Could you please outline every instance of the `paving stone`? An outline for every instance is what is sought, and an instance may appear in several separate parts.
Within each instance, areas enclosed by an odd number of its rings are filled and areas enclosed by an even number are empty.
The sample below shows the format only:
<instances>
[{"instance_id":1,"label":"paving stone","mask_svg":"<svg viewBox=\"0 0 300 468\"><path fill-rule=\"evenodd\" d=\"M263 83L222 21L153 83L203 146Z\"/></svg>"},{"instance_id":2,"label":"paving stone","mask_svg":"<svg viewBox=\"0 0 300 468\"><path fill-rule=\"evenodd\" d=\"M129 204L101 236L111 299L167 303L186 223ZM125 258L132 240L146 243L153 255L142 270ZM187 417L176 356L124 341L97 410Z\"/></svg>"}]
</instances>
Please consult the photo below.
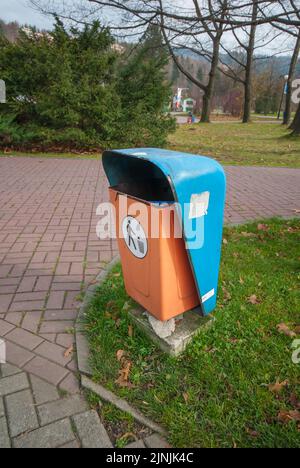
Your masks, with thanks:
<instances>
[{"instance_id":1,"label":"paving stone","mask_svg":"<svg viewBox=\"0 0 300 468\"><path fill-rule=\"evenodd\" d=\"M61 333L65 333L73 329L74 325L74 321L66 321L60 320L62 321L44 321L41 326L40 331L42 333L55 333L53 334Z\"/></svg>"},{"instance_id":2,"label":"paving stone","mask_svg":"<svg viewBox=\"0 0 300 468\"><path fill-rule=\"evenodd\" d=\"M35 353L42 356L46 358L50 358L53 361L63 366L65 366L72 360L72 356L71 355L67 357L64 356L66 349L58 345L51 343L47 342L43 342L42 344L35 349Z\"/></svg>"},{"instance_id":3,"label":"paving stone","mask_svg":"<svg viewBox=\"0 0 300 468\"><path fill-rule=\"evenodd\" d=\"M55 448L74 440L74 434L72 430L71 423L69 419L65 419L60 421L38 429L14 439L13 444L15 448Z\"/></svg>"},{"instance_id":4,"label":"paving stone","mask_svg":"<svg viewBox=\"0 0 300 468\"><path fill-rule=\"evenodd\" d=\"M9 436L8 431L7 422L5 417L1 417L3 418L0 418L0 449L6 449L11 448L11 445Z\"/></svg>"},{"instance_id":5,"label":"paving stone","mask_svg":"<svg viewBox=\"0 0 300 468\"><path fill-rule=\"evenodd\" d=\"M110 440L106 430L100 420L98 415L96 411L92 410L73 417L74 424L75 424L78 436L82 443L82 448L112 448L113 446Z\"/></svg>"},{"instance_id":6,"label":"paving stone","mask_svg":"<svg viewBox=\"0 0 300 468\"><path fill-rule=\"evenodd\" d=\"M5 414L3 399L4 398L0 397L0 418L4 416Z\"/></svg>"},{"instance_id":7,"label":"paving stone","mask_svg":"<svg viewBox=\"0 0 300 468\"><path fill-rule=\"evenodd\" d=\"M63 334L58 334L56 339L56 343L66 348L68 348L74 344L75 342L75 336L72 334L67 334L61 333Z\"/></svg>"},{"instance_id":8,"label":"paving stone","mask_svg":"<svg viewBox=\"0 0 300 468\"><path fill-rule=\"evenodd\" d=\"M48 383L35 376L31 375L30 378L33 391L33 394L36 404L39 405L49 402L54 401L59 399L59 394L56 387L55 386Z\"/></svg>"},{"instance_id":9,"label":"paving stone","mask_svg":"<svg viewBox=\"0 0 300 468\"><path fill-rule=\"evenodd\" d=\"M143 441L142 440L138 440L138 441L133 442L127 445L125 448L131 449L138 448L138 449L142 448L146 448L146 447Z\"/></svg>"},{"instance_id":10,"label":"paving stone","mask_svg":"<svg viewBox=\"0 0 300 468\"><path fill-rule=\"evenodd\" d=\"M14 343L6 342L6 346L7 360L11 363L19 367L22 367L31 360L34 356L31 352L26 350L15 344Z\"/></svg>"},{"instance_id":11,"label":"paving stone","mask_svg":"<svg viewBox=\"0 0 300 468\"><path fill-rule=\"evenodd\" d=\"M73 440L75 441L72 441L58 448L63 449L76 449L80 448L79 442L77 440Z\"/></svg>"},{"instance_id":12,"label":"paving stone","mask_svg":"<svg viewBox=\"0 0 300 468\"><path fill-rule=\"evenodd\" d=\"M13 295L12 294L4 295L1 294L0 297L0 312L7 312L9 305L13 297ZM0 278L1 276L1 265L0 267Z\"/></svg>"},{"instance_id":13,"label":"paving stone","mask_svg":"<svg viewBox=\"0 0 300 468\"><path fill-rule=\"evenodd\" d=\"M8 377L22 372L22 370L17 367L7 363L6 364L2 364L0 367L1 367L1 373L2 377Z\"/></svg>"},{"instance_id":14,"label":"paving stone","mask_svg":"<svg viewBox=\"0 0 300 468\"><path fill-rule=\"evenodd\" d=\"M25 390L20 392L9 395L6 397L6 401L8 420L10 434L13 438L25 432L38 428L39 426L32 395L30 390Z\"/></svg>"},{"instance_id":15,"label":"paving stone","mask_svg":"<svg viewBox=\"0 0 300 468\"><path fill-rule=\"evenodd\" d=\"M28 389L29 385L29 383L27 377L25 373L21 373L16 375L15 375L8 377L7 377L0 379L0 396L4 396L26 389Z\"/></svg>"},{"instance_id":16,"label":"paving stone","mask_svg":"<svg viewBox=\"0 0 300 468\"><path fill-rule=\"evenodd\" d=\"M78 379L71 371L68 376L59 384L59 388L69 393L70 394L74 394L79 393L80 389L80 384Z\"/></svg>"},{"instance_id":17,"label":"paving stone","mask_svg":"<svg viewBox=\"0 0 300 468\"><path fill-rule=\"evenodd\" d=\"M54 385L58 385L68 373L68 370L58 365L53 363L46 359L40 357L36 357L25 366L24 365L24 370L32 374L41 378Z\"/></svg>"},{"instance_id":18,"label":"paving stone","mask_svg":"<svg viewBox=\"0 0 300 468\"><path fill-rule=\"evenodd\" d=\"M6 340L7 339L13 342L30 350L31 351L34 349L44 341L41 338L34 334L20 328L16 328L6 336Z\"/></svg>"},{"instance_id":19,"label":"paving stone","mask_svg":"<svg viewBox=\"0 0 300 468\"><path fill-rule=\"evenodd\" d=\"M4 337L4 336L15 328L14 325L4 320L0 320L0 336Z\"/></svg>"},{"instance_id":20,"label":"paving stone","mask_svg":"<svg viewBox=\"0 0 300 468\"><path fill-rule=\"evenodd\" d=\"M41 423L45 425L63 418L71 416L87 410L88 406L86 402L82 397L78 395L73 396L54 402L45 404L38 407L38 411Z\"/></svg>"},{"instance_id":21,"label":"paving stone","mask_svg":"<svg viewBox=\"0 0 300 468\"><path fill-rule=\"evenodd\" d=\"M152 435L144 439L145 444L147 448L169 448L170 446L166 440L161 437L157 434L152 434Z\"/></svg>"}]
</instances>

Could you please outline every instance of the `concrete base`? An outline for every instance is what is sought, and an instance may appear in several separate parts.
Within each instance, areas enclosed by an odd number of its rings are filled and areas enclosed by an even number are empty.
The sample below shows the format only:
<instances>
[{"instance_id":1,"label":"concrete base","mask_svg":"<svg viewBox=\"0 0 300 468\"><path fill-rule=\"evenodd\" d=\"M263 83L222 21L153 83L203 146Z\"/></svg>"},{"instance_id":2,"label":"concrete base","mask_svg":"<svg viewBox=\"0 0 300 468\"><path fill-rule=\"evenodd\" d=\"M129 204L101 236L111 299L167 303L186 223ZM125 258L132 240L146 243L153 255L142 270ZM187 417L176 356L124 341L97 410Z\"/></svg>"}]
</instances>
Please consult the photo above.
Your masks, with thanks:
<instances>
[{"instance_id":1,"label":"concrete base","mask_svg":"<svg viewBox=\"0 0 300 468\"><path fill-rule=\"evenodd\" d=\"M159 337L154 331L149 322L148 317L143 308L137 306L137 308L128 312L133 321L141 330L145 332L148 337L163 351L173 356L177 356L184 352L187 346L196 335L204 329L211 325L215 320L213 316L202 317L200 307L184 313L181 320L177 322L175 331L171 336L164 338Z\"/></svg>"}]
</instances>

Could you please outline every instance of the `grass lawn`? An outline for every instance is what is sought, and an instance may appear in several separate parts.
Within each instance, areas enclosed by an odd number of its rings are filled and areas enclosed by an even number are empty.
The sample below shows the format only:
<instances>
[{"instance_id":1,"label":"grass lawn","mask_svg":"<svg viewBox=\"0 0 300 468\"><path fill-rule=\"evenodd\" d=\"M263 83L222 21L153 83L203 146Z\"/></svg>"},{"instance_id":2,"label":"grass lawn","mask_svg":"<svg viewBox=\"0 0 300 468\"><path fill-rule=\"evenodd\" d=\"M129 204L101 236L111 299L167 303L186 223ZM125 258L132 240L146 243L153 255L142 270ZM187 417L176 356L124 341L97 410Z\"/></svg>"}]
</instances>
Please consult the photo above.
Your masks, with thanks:
<instances>
[{"instance_id":1,"label":"grass lawn","mask_svg":"<svg viewBox=\"0 0 300 468\"><path fill-rule=\"evenodd\" d=\"M289 137L290 131L281 125L272 123L271 124L258 122L245 125L240 123L226 123L198 124L190 125L186 124L178 126L176 133L170 135L168 147L170 149L210 156L225 164L245 165L278 166L300 167L300 137Z\"/></svg>"},{"instance_id":2,"label":"grass lawn","mask_svg":"<svg viewBox=\"0 0 300 468\"><path fill-rule=\"evenodd\" d=\"M178 125L176 132L169 137L167 148L180 151L206 155L215 158L223 164L246 165L275 166L300 167L300 138L290 137L290 132L280 124L256 122L246 125L239 123L224 122L210 124ZM56 158L99 159L100 153L89 154L82 153L32 153L16 152L6 153L0 152L0 157L17 156Z\"/></svg>"},{"instance_id":3,"label":"grass lawn","mask_svg":"<svg viewBox=\"0 0 300 468\"><path fill-rule=\"evenodd\" d=\"M100 153L91 153L93 154L85 153L61 153L45 152L41 153L37 152L38 153L31 152L33 153L19 152L13 151L8 153L4 153L0 151L0 157L26 157L43 158L47 158L52 159L50 158L61 159L99 159L100 157Z\"/></svg>"},{"instance_id":4,"label":"grass lawn","mask_svg":"<svg viewBox=\"0 0 300 468\"><path fill-rule=\"evenodd\" d=\"M300 315L299 281L300 277L299 260L300 220L271 220L259 227L257 223L231 228L225 228L218 305L214 313L216 320L210 329L202 331L180 358L169 357L156 348L143 334L130 324L127 313L132 304L125 292L120 266L116 267L99 290L87 314L87 330L92 350L91 361L95 379L128 400L158 422L166 427L170 435L170 443L176 447L300 447L300 365L292 362L292 343L299 331ZM128 369L124 385L116 382L120 376L125 374ZM280 324L281 328L284 333L276 328ZM273 386L276 382L283 383Z\"/></svg>"}]
</instances>

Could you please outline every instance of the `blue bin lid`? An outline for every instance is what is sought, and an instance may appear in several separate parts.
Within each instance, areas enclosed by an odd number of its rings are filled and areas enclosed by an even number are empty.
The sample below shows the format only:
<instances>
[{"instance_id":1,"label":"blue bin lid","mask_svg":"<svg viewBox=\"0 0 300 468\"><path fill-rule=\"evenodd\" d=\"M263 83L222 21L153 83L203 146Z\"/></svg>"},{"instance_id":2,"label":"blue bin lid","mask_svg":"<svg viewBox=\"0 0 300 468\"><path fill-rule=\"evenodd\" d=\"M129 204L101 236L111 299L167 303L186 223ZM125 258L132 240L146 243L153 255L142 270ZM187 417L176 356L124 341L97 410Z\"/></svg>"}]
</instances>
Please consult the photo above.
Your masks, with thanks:
<instances>
[{"instance_id":1,"label":"blue bin lid","mask_svg":"<svg viewBox=\"0 0 300 468\"><path fill-rule=\"evenodd\" d=\"M182 220L186 248L194 276L204 316L209 313L216 307L218 280L221 253L223 222L226 187L226 180L224 170L218 162L208 157L156 148L138 148L107 151L103 153L103 166L111 186L118 185L122 180L123 169L126 165L126 159L121 157L136 158L154 164L164 175L169 182L174 198L181 208L180 213ZM196 248L189 234L197 227L203 235L200 245ZM206 200L208 206L204 213L200 213L197 208L199 201ZM123 160L119 170L116 164L117 154ZM187 214L183 209L188 203L190 207Z\"/></svg>"}]
</instances>

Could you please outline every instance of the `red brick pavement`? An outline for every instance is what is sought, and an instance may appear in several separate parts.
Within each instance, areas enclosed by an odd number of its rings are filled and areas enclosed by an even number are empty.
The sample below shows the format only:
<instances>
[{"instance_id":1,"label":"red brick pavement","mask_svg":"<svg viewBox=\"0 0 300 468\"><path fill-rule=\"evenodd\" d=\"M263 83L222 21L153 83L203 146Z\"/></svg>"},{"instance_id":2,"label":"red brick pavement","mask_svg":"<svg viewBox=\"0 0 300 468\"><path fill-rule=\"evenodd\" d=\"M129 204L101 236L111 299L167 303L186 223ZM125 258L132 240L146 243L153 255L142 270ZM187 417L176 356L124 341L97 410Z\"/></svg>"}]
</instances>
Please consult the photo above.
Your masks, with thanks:
<instances>
[{"instance_id":1,"label":"red brick pavement","mask_svg":"<svg viewBox=\"0 0 300 468\"><path fill-rule=\"evenodd\" d=\"M0 335L7 342L7 356L10 363L67 391L75 392L79 389L74 373L76 366L74 357L65 352L73 345L73 329L79 304L78 297L84 288L116 253L116 242L98 240L96 234L96 206L107 199L107 186L100 162L92 160L58 160L27 158L0 158ZM226 213L226 222L238 223L257 218L275 216L293 216L295 210L300 208L299 190L300 184L300 170L280 168L227 167L228 181L228 193Z\"/></svg>"}]
</instances>

